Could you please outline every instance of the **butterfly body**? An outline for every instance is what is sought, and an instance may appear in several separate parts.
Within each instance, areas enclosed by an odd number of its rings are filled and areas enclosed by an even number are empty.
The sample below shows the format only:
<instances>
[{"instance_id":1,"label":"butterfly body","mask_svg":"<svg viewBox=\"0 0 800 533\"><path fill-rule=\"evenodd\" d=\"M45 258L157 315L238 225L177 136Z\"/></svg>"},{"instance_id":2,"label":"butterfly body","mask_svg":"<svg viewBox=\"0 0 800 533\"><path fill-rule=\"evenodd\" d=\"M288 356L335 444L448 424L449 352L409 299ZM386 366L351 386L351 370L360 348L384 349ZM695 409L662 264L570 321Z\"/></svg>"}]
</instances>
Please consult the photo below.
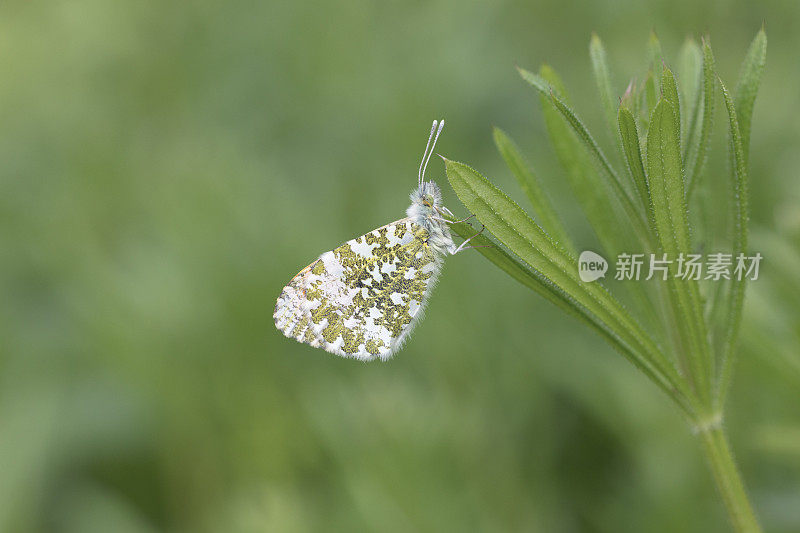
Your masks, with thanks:
<instances>
[{"instance_id":1,"label":"butterfly body","mask_svg":"<svg viewBox=\"0 0 800 533\"><path fill-rule=\"evenodd\" d=\"M433 181L423 182L422 187L414 189L410 195L411 203L406 212L408 217L416 224L426 229L429 234L428 240L430 245L443 255L447 253L454 254L456 249L447 224L440 214L443 209L441 191L437 184Z\"/></svg>"},{"instance_id":2,"label":"butterfly body","mask_svg":"<svg viewBox=\"0 0 800 533\"><path fill-rule=\"evenodd\" d=\"M461 251L454 244L443 213L450 213L442 204L441 192L435 182L423 180L425 167L421 163L418 187L412 191L407 217L374 230L321 255L318 259L296 275L282 291L277 301L273 317L277 328L288 337L338 355L368 361L376 359L386 360L399 349L422 316L424 307L441 270L445 256ZM427 145L423 163L430 157ZM434 121L431 138L436 126Z\"/></svg>"}]
</instances>

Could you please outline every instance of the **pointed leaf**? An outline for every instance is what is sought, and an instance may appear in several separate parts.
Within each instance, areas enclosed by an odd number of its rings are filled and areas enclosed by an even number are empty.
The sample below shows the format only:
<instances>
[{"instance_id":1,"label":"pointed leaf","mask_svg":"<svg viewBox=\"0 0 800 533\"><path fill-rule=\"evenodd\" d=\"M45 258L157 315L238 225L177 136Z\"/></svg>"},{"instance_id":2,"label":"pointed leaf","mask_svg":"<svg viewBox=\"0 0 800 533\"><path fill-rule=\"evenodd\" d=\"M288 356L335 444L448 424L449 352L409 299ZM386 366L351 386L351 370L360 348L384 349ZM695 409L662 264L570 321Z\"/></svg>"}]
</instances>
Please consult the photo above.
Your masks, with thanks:
<instances>
[{"instance_id":1,"label":"pointed leaf","mask_svg":"<svg viewBox=\"0 0 800 533\"><path fill-rule=\"evenodd\" d=\"M483 235L477 235L474 227L465 222L451 224L450 229L464 239L471 238L470 244L475 247L476 251L485 257L514 279L569 313L573 315L576 311L561 298L557 296L551 285L539 273L532 270L525 265L517 258L510 254L501 247Z\"/></svg>"},{"instance_id":2,"label":"pointed leaf","mask_svg":"<svg viewBox=\"0 0 800 533\"><path fill-rule=\"evenodd\" d=\"M678 121L676 125L676 136L680 144L681 133L680 122L680 106L678 89L676 81L672 72L668 67L664 66L662 73L661 84L663 98L671 104Z\"/></svg>"},{"instance_id":3,"label":"pointed leaf","mask_svg":"<svg viewBox=\"0 0 800 533\"><path fill-rule=\"evenodd\" d=\"M547 131L557 158L564 170L570 187L580 207L607 255L615 256L623 250L629 248L629 236L614 209L608 209L612 205L616 205L610 186L599 177L595 166L574 133L558 111L552 104L548 95L540 94L540 101ZM568 96L558 75L550 66L544 65L541 70L542 78L558 90L559 97L567 102Z\"/></svg>"},{"instance_id":4,"label":"pointed leaf","mask_svg":"<svg viewBox=\"0 0 800 533\"><path fill-rule=\"evenodd\" d=\"M758 33L751 44L740 70L739 78L736 89L735 104L740 131L745 166L749 160L749 151L751 122L754 104L766 61L767 37L763 27Z\"/></svg>"},{"instance_id":5,"label":"pointed leaf","mask_svg":"<svg viewBox=\"0 0 800 533\"><path fill-rule=\"evenodd\" d=\"M700 87L702 76L702 51L693 38L687 38L682 47L680 53L678 76L678 83L685 113L681 113L684 136L684 160L686 160L686 154L694 136L694 127L696 123L701 94Z\"/></svg>"},{"instance_id":6,"label":"pointed leaf","mask_svg":"<svg viewBox=\"0 0 800 533\"><path fill-rule=\"evenodd\" d=\"M688 254L691 250L687 210L685 200L679 141L677 134L679 121L670 102L662 98L652 113L647 138L647 171L653 208L653 214L661 247L669 260L670 275L668 279L672 317L679 335L681 355L687 359L691 368L690 376L702 401L706 402L710 398L711 378L711 355L698 287L694 280L678 280L677 261L680 253Z\"/></svg>"},{"instance_id":7,"label":"pointed leaf","mask_svg":"<svg viewBox=\"0 0 800 533\"><path fill-rule=\"evenodd\" d=\"M657 102L656 87L655 77L652 70L649 70L647 75L645 79L645 85L644 90L646 101L647 106L648 120L649 118L649 114L651 114Z\"/></svg>"},{"instance_id":8,"label":"pointed leaf","mask_svg":"<svg viewBox=\"0 0 800 533\"><path fill-rule=\"evenodd\" d=\"M654 72L658 72L661 68L664 62L662 48L659 40L655 32L651 31L648 41L648 65ZM654 79L654 88L657 95L659 93L658 80Z\"/></svg>"},{"instance_id":9,"label":"pointed leaf","mask_svg":"<svg viewBox=\"0 0 800 533\"><path fill-rule=\"evenodd\" d=\"M628 225L621 220L618 214L621 210L607 180L603 180L598 176L596 167L591 164L590 157L560 113L552 104L548 96L539 94L546 127L558 159L565 171L567 180L573 193L599 241L605 254L610 257L616 257L622 252L640 247ZM645 284L623 284L619 289L628 297L630 302L645 324L660 332L658 310L653 300L648 293L649 286ZM553 87L557 87L560 98L567 102L569 97L558 74L545 64L541 69L541 77Z\"/></svg>"},{"instance_id":10,"label":"pointed leaf","mask_svg":"<svg viewBox=\"0 0 800 533\"><path fill-rule=\"evenodd\" d=\"M594 139L581 121L562 99L551 90L549 85L542 77L523 69L518 69L523 78L527 81L542 94L549 97L551 103L559 112L579 138L587 150L597 162L598 166L607 178L615 195L620 202L631 221L635 230L643 242L648 242L649 236L643 211L639 210L628 192L622 184L617 174Z\"/></svg>"},{"instance_id":11,"label":"pointed leaf","mask_svg":"<svg viewBox=\"0 0 800 533\"><path fill-rule=\"evenodd\" d=\"M616 109L617 105L614 98L605 48L597 34L593 32L590 43L590 56L595 79L604 110L612 141L617 141L616 130Z\"/></svg>"},{"instance_id":12,"label":"pointed leaf","mask_svg":"<svg viewBox=\"0 0 800 533\"><path fill-rule=\"evenodd\" d=\"M529 267L543 276L549 283L554 296L563 300L582 320L593 328L677 402L686 412L692 412L692 395L686 390L680 377L653 342L621 305L599 283L581 283L576 266L576 258L570 256L541 229L516 203L477 172L464 164L445 159L448 180L461 201L486 227L496 238Z\"/></svg>"},{"instance_id":13,"label":"pointed leaf","mask_svg":"<svg viewBox=\"0 0 800 533\"><path fill-rule=\"evenodd\" d=\"M687 211L684 199L684 187L680 151L675 127L677 120L672 104L667 99L661 99L651 115L647 139L647 172L660 243L668 253L690 250Z\"/></svg>"},{"instance_id":14,"label":"pointed leaf","mask_svg":"<svg viewBox=\"0 0 800 533\"><path fill-rule=\"evenodd\" d=\"M686 164L687 174L687 198L691 198L694 187L702 172L706 161L708 147L710 140L713 123L715 81L714 67L714 57L708 39L703 39L703 81L702 92L703 96L702 113L702 120L699 125L700 131L696 139L697 144L689 147Z\"/></svg>"},{"instance_id":15,"label":"pointed leaf","mask_svg":"<svg viewBox=\"0 0 800 533\"><path fill-rule=\"evenodd\" d=\"M542 80L548 84L550 89L562 100L568 105L571 105L571 101L570 96L562 79L558 73L549 65L545 63L540 68L539 74ZM544 97L548 97L548 95L541 94Z\"/></svg>"},{"instance_id":16,"label":"pointed leaf","mask_svg":"<svg viewBox=\"0 0 800 533\"><path fill-rule=\"evenodd\" d=\"M733 256L734 260L741 254L746 254L748 233L747 221L748 201L747 165L743 143L743 137L738 122L736 106L721 78L719 81L729 119L730 144L733 158L731 186L733 191L734 226L733 241ZM729 284L728 311L724 327L723 345L720 358L721 368L718 386L717 405L722 408L732 376L734 352L740 329L746 283L744 278L738 281L733 275Z\"/></svg>"},{"instance_id":17,"label":"pointed leaf","mask_svg":"<svg viewBox=\"0 0 800 533\"><path fill-rule=\"evenodd\" d=\"M541 186L540 180L531 167L524 159L516 145L505 132L498 128L494 128L493 137L498 150L529 200L540 225L568 250L574 254L575 249L551 203Z\"/></svg>"},{"instance_id":18,"label":"pointed leaf","mask_svg":"<svg viewBox=\"0 0 800 533\"><path fill-rule=\"evenodd\" d=\"M638 133L634 117L630 110L623 106L620 106L618 115L619 129L623 149L630 175L639 195L639 199L643 208L647 211L651 226L655 226L652 218L652 209L648 185L643 165Z\"/></svg>"}]
</instances>

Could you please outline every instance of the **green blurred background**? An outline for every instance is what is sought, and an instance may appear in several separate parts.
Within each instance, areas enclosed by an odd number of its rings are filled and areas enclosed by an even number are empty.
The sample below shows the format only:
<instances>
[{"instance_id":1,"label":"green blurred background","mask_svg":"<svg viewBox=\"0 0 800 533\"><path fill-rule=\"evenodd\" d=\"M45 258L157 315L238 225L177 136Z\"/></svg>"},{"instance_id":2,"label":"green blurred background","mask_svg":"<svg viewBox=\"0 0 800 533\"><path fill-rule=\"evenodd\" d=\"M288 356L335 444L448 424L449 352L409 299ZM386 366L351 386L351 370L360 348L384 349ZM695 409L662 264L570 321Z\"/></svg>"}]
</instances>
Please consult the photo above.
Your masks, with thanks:
<instances>
[{"instance_id":1,"label":"green blurred background","mask_svg":"<svg viewBox=\"0 0 800 533\"><path fill-rule=\"evenodd\" d=\"M472 252L450 259L423 322L403 351L387 364L347 361L286 339L272 326L273 303L284 284L317 254L403 215L432 118L448 120L437 151L474 166L520 198L490 139L492 124L515 137L547 182L580 247L594 242L565 187L543 128L538 100L518 77L514 65L535 69L545 60L563 75L579 112L595 130L603 123L588 60L588 39L595 30L606 43L620 95L630 77L644 74L648 33L654 28L672 59L687 35L711 34L721 76L732 86L747 46L764 21L771 43L752 133L752 246L766 255L761 278L748 294L747 324L727 421L740 465L763 524L770 531L800 531L800 196L798 136L800 8L795 0L536 2L182 2L66 0L47 2L3 2L0 6L0 520L0 531L169 531L727 531L727 519L699 450L680 415L659 392L597 337ZM712 172L726 172L724 116L718 116ZM446 202L457 213L465 212L444 180L442 162L432 160L428 175L443 185Z\"/></svg>"}]
</instances>

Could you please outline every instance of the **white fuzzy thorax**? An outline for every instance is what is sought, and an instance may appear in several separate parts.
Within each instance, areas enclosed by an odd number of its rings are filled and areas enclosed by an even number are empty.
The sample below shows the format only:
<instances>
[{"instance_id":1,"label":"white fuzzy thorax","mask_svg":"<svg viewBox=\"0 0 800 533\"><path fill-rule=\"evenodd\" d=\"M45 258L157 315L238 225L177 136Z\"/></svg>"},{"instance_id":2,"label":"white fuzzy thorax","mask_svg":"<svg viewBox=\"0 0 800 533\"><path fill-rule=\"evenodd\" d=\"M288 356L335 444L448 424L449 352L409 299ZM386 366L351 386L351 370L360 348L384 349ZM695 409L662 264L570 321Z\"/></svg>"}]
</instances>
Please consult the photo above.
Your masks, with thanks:
<instances>
[{"instance_id":1,"label":"white fuzzy thorax","mask_svg":"<svg viewBox=\"0 0 800 533\"><path fill-rule=\"evenodd\" d=\"M416 188L410 193L411 204L406 211L407 215L416 224L426 229L430 235L428 243L438 256L455 253L456 247L453 241L447 224L444 220L441 212L442 204L442 197L440 189L434 181L426 181L420 188Z\"/></svg>"}]
</instances>

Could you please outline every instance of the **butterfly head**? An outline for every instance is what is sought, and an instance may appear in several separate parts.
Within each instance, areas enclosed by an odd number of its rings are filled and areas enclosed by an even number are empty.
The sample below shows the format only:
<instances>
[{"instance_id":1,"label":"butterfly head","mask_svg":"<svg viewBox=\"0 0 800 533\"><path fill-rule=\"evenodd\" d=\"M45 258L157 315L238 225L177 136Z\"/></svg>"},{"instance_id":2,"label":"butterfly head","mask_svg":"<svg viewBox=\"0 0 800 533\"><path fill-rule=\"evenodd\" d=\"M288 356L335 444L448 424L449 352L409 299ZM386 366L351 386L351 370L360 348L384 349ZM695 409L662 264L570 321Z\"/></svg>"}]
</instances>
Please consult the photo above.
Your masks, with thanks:
<instances>
[{"instance_id":1,"label":"butterfly head","mask_svg":"<svg viewBox=\"0 0 800 533\"><path fill-rule=\"evenodd\" d=\"M440 189L436 183L432 181L423 182L421 188L416 188L410 193L411 205L409 208L409 216L418 219L426 219L432 217L441 217L442 197Z\"/></svg>"},{"instance_id":2,"label":"butterfly head","mask_svg":"<svg viewBox=\"0 0 800 533\"><path fill-rule=\"evenodd\" d=\"M434 151L435 145L439 135L444 125L444 120L438 121L434 120L419 169L418 176L418 186L410 194L411 204L407 210L407 215L417 224L425 228L429 232L428 242L432 248L441 253L452 250L454 247L444 214L453 215L443 204L441 191L436 183L424 179L425 171L429 160Z\"/></svg>"}]
</instances>

